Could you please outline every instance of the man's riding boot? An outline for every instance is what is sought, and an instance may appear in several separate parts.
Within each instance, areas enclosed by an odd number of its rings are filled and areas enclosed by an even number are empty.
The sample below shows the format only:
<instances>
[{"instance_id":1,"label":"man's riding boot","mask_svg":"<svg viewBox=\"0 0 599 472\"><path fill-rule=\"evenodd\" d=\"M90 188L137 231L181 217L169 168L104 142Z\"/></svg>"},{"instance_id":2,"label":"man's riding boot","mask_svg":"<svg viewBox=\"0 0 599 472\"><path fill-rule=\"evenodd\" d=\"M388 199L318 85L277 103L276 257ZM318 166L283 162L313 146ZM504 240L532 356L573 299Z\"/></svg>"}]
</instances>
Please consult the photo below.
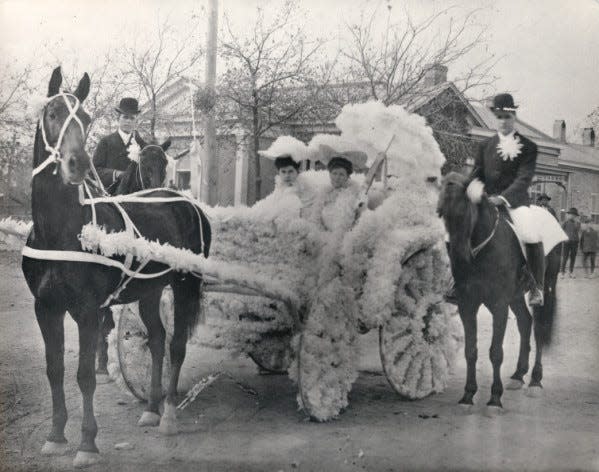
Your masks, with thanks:
<instances>
[{"instance_id":1,"label":"man's riding boot","mask_svg":"<svg viewBox=\"0 0 599 472\"><path fill-rule=\"evenodd\" d=\"M456 305L458 304L457 292L455 282L455 281L452 277L451 282L451 283L448 289L445 293L444 296L444 300L448 303L450 303ZM445 243L448 254L449 254L449 242Z\"/></svg>"},{"instance_id":2,"label":"man's riding boot","mask_svg":"<svg viewBox=\"0 0 599 472\"><path fill-rule=\"evenodd\" d=\"M528 261L528 265L534 280L533 286L531 289L529 299L529 305L535 305L542 306L544 302L544 285L545 263L545 259L543 245L542 243L538 243L534 244L526 244L526 253Z\"/></svg>"}]
</instances>

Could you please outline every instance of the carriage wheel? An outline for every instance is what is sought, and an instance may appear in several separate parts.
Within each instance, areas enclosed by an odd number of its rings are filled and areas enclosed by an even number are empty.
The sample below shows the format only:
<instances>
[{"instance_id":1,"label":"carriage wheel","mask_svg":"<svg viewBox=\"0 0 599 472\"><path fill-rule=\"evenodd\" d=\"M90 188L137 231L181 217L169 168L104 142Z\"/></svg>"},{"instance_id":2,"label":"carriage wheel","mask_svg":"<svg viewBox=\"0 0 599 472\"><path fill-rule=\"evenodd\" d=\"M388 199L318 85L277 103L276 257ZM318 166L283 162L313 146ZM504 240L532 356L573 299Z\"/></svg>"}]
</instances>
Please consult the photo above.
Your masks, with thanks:
<instances>
[{"instance_id":1,"label":"carriage wheel","mask_svg":"<svg viewBox=\"0 0 599 472\"><path fill-rule=\"evenodd\" d=\"M443 293L448 269L445 256L440 248L432 247L414 256L405 263L397 286L395 303L396 311L392 317L379 327L379 344L380 356L384 372L389 382L396 392L406 399L420 399L432 393L443 391L446 385L450 362L457 349L460 335L454 308L443 302Z\"/></svg>"},{"instance_id":2,"label":"carriage wheel","mask_svg":"<svg viewBox=\"0 0 599 472\"><path fill-rule=\"evenodd\" d=\"M275 333L264 334L259 343L248 354L251 359L263 370L275 374L286 374L291 363L291 350L290 346L291 340L291 334L288 332Z\"/></svg>"},{"instance_id":3,"label":"carriage wheel","mask_svg":"<svg viewBox=\"0 0 599 472\"><path fill-rule=\"evenodd\" d=\"M136 398L146 402L149 398L152 363L150 350L148 346L148 336L146 328L138 315L136 304L124 307L118 321L117 344L117 351L120 368L124 382L127 387ZM168 347L165 351L162 377L163 395L165 395L169 380L169 352Z\"/></svg>"}]
</instances>

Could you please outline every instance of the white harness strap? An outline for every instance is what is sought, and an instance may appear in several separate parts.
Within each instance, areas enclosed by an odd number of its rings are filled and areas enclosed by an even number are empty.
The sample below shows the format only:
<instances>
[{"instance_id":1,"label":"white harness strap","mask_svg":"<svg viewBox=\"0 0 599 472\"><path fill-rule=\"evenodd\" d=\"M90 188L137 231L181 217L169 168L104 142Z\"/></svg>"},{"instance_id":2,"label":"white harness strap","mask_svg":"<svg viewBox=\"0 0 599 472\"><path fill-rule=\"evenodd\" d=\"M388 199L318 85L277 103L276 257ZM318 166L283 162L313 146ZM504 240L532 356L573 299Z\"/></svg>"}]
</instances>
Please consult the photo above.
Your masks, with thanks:
<instances>
[{"instance_id":1,"label":"white harness strap","mask_svg":"<svg viewBox=\"0 0 599 472\"><path fill-rule=\"evenodd\" d=\"M60 149L64 135L71 121L74 120L79 124L83 137L86 137L85 127L79 118L76 113L80 106L80 100L74 95L66 93L60 93L49 98L48 102L57 97L62 97L69 111L69 114L63 124L61 129L55 146L51 146L48 141L42 115L39 124L41 130L45 148L50 154L47 159L36 167L33 171L32 176L36 175L46 168L48 165L62 161ZM75 100L75 105L72 105L70 101L67 97L73 97Z\"/></svg>"}]
</instances>

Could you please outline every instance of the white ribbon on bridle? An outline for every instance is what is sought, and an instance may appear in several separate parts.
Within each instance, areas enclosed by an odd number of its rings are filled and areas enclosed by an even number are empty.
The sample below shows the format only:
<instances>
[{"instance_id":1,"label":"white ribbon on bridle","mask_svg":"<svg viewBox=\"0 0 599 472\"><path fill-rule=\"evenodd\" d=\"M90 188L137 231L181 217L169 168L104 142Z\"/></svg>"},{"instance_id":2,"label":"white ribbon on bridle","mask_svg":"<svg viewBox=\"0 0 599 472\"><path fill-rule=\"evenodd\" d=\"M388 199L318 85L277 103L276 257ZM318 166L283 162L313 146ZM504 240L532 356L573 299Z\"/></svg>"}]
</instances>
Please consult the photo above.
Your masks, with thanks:
<instances>
[{"instance_id":1,"label":"white ribbon on bridle","mask_svg":"<svg viewBox=\"0 0 599 472\"><path fill-rule=\"evenodd\" d=\"M75 95L68 93L60 93L53 96L49 97L44 109L44 113L40 119L39 125L41 129L43 141L46 149L50 154L47 159L36 167L32 173L33 177L45 169L50 164L62 162L62 159L60 149L66 130L73 119L79 124L84 141L86 137L86 131L84 125L76 114L80 106L80 101ZM69 114L63 124L61 129L55 146L51 146L48 141L44 124L44 118L46 109L49 103L57 97L62 97L69 111ZM75 104L73 106L68 98L72 96L75 100ZM58 169L55 169L55 174Z\"/></svg>"}]
</instances>

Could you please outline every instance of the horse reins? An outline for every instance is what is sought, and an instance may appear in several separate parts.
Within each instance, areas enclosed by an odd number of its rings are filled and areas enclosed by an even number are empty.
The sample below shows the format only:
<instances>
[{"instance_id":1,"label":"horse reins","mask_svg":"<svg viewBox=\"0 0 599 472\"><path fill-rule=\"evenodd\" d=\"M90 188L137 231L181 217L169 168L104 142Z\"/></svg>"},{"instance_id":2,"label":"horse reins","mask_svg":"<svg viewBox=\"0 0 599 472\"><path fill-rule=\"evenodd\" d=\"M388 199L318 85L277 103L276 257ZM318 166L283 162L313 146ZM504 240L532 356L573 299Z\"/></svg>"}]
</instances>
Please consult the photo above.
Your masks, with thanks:
<instances>
[{"instance_id":1,"label":"horse reins","mask_svg":"<svg viewBox=\"0 0 599 472\"><path fill-rule=\"evenodd\" d=\"M488 237L483 240L480 244L471 249L471 254L473 258L477 258L476 257L492 239L494 237L498 224L500 217L499 212L494 204L493 207L496 215L494 225L492 230Z\"/></svg>"}]
</instances>

